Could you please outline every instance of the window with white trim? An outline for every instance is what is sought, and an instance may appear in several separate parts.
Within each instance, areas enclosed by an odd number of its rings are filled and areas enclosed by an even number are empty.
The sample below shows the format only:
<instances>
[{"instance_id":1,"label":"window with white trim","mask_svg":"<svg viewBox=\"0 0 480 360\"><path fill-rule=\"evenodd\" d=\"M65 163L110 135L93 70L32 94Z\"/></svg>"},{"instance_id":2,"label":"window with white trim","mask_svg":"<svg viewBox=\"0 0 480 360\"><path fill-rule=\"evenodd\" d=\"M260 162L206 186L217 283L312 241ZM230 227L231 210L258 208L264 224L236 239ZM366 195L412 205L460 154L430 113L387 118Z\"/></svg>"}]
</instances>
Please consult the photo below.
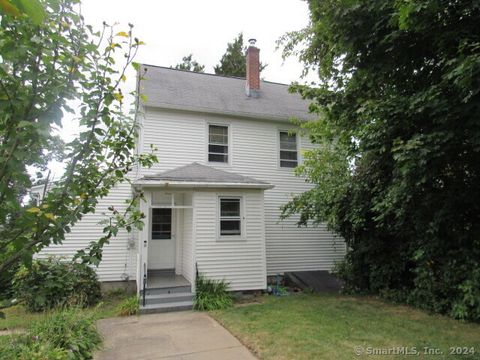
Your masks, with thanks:
<instances>
[{"instance_id":1,"label":"window with white trim","mask_svg":"<svg viewBox=\"0 0 480 360\"><path fill-rule=\"evenodd\" d=\"M208 146L208 162L215 162L228 163L229 142L228 141L228 126L213 125L209 125L208 132L209 139Z\"/></svg>"},{"instance_id":2,"label":"window with white trim","mask_svg":"<svg viewBox=\"0 0 480 360\"><path fill-rule=\"evenodd\" d=\"M280 143L280 167L295 168L298 164L297 138L296 134L291 134L287 131L279 131Z\"/></svg>"},{"instance_id":3,"label":"window with white trim","mask_svg":"<svg viewBox=\"0 0 480 360\"><path fill-rule=\"evenodd\" d=\"M219 213L219 232L220 236L241 236L242 231L241 216L241 198L225 197L221 197L219 200L219 205L220 209Z\"/></svg>"}]
</instances>

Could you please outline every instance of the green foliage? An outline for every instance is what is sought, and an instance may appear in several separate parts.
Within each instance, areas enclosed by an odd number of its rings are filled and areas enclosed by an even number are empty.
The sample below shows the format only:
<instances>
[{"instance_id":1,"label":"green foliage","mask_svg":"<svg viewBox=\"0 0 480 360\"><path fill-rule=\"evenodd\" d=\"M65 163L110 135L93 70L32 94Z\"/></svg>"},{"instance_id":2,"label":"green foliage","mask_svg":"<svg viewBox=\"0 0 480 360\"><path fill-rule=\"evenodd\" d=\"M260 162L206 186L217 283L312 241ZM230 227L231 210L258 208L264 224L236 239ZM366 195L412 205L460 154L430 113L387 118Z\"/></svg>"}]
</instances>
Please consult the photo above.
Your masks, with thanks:
<instances>
[{"instance_id":1,"label":"green foliage","mask_svg":"<svg viewBox=\"0 0 480 360\"><path fill-rule=\"evenodd\" d=\"M227 44L227 48L225 53L220 60L220 63L214 67L215 74L219 75L241 77L246 78L246 49L243 38L243 33L239 33L238 37L234 38L233 42ZM260 71L262 71L267 65L260 64Z\"/></svg>"},{"instance_id":2,"label":"green foliage","mask_svg":"<svg viewBox=\"0 0 480 360\"><path fill-rule=\"evenodd\" d=\"M318 70L320 81L317 87L294 85L292 90L313 101L309 109L319 114L319 120L305 124L319 148L305 153L305 163L297 170L317 186L311 191L296 197L284 207L284 216L300 213L300 224L327 222L329 228L342 236L348 245L345 261L340 269L347 291L379 294L395 301L404 301L429 310L447 314L460 319L480 321L479 271L480 245L480 41L478 30L480 7L472 2L440 2L433 0L346 1L312 1L310 5L311 22L309 27L298 32L288 34L282 39L286 55L297 54L309 70Z\"/></svg>"},{"instance_id":3,"label":"green foliage","mask_svg":"<svg viewBox=\"0 0 480 360\"><path fill-rule=\"evenodd\" d=\"M4 346L0 346L0 357L4 360L65 360L69 359L69 353L67 350L54 347L50 342L42 341L32 337L24 336L20 336L16 337L11 337L10 341Z\"/></svg>"},{"instance_id":4,"label":"green foliage","mask_svg":"<svg viewBox=\"0 0 480 360\"><path fill-rule=\"evenodd\" d=\"M33 322L43 319L46 315L45 312L29 312L23 304L17 304L4 309L5 314L5 318L0 320L0 330L20 330L28 328ZM88 307L84 308L75 306L74 309L80 309L87 314L93 314L96 320L100 319L113 317L117 316L118 305L129 296L124 290L122 293L114 293L110 292L103 295L101 302L92 307ZM64 308L69 308L65 306Z\"/></svg>"},{"instance_id":5,"label":"green foliage","mask_svg":"<svg viewBox=\"0 0 480 360\"><path fill-rule=\"evenodd\" d=\"M8 300L12 298L13 294L13 279L15 274L21 266L17 265L10 268L1 273L0 274L0 302L3 300Z\"/></svg>"},{"instance_id":6,"label":"green foliage","mask_svg":"<svg viewBox=\"0 0 480 360\"><path fill-rule=\"evenodd\" d=\"M92 268L85 264L69 262L63 262L57 259L51 258L48 260L35 260L30 268L22 267L15 276L14 281L14 290L18 300L24 303L27 308L31 311L42 311L60 306L90 306L98 303L101 297L100 285L95 272Z\"/></svg>"},{"instance_id":7,"label":"green foliage","mask_svg":"<svg viewBox=\"0 0 480 360\"><path fill-rule=\"evenodd\" d=\"M3 359L63 359L76 359L80 360L92 358L93 352L101 344L101 338L96 328L94 321L94 314L89 314L78 309L73 308L56 311L46 315L43 319L36 321L31 325L26 334L17 337L13 337L8 345L0 348L0 357Z\"/></svg>"},{"instance_id":8,"label":"green foliage","mask_svg":"<svg viewBox=\"0 0 480 360\"><path fill-rule=\"evenodd\" d=\"M27 16L33 22L38 25L45 19L45 12L43 6L39 0L2 0L0 3L0 12L6 15L9 15L15 17L23 16Z\"/></svg>"},{"instance_id":9,"label":"green foliage","mask_svg":"<svg viewBox=\"0 0 480 360\"><path fill-rule=\"evenodd\" d=\"M117 315L120 316L125 316L138 315L139 313L139 299L137 295L135 295L126 299L120 303L117 309Z\"/></svg>"},{"instance_id":10,"label":"green foliage","mask_svg":"<svg viewBox=\"0 0 480 360\"><path fill-rule=\"evenodd\" d=\"M83 22L78 0L41 0L44 20L39 23L31 12L37 13L35 2L19 0L10 3L19 6L27 15L6 12L0 19L0 274L21 262L28 265L34 253L51 244L60 244L73 225L85 215L94 211L99 199L107 195L112 187L123 181L130 181L126 175L136 166L149 166L158 159L152 154L138 154L134 152L137 127L134 117L125 109L124 98L135 94L122 92L126 69L133 65L141 74L141 70L133 60L142 42L133 36L132 24L126 32L105 23L99 32ZM136 193L123 207L110 207L104 225L104 235L99 239L94 239L88 249L81 251L77 257L87 263L98 265L102 255L102 248L123 229L129 230L142 226L143 215L136 206L143 193ZM67 113L79 126L79 135L66 144L59 136L57 129L62 126L62 119ZM25 204L24 197L35 183L44 183L49 190L38 205ZM65 171L62 177L53 183L46 174L48 163L55 158L65 164ZM76 110L71 108L74 100ZM120 57L124 63L116 61Z\"/></svg>"},{"instance_id":11,"label":"green foliage","mask_svg":"<svg viewBox=\"0 0 480 360\"><path fill-rule=\"evenodd\" d=\"M101 342L101 338L96 328L94 314L88 314L78 309L72 309L65 309L61 311L54 312L49 315L42 321L34 323L28 331L31 335L49 342L54 346L60 349L64 349L72 352L75 359L91 359L93 350L97 348Z\"/></svg>"},{"instance_id":12,"label":"green foliage","mask_svg":"<svg viewBox=\"0 0 480 360\"><path fill-rule=\"evenodd\" d=\"M224 281L209 279L202 275L199 275L196 280L196 291L194 301L194 307L196 310L205 311L224 309L233 306L233 299L231 295L228 291L228 284Z\"/></svg>"},{"instance_id":13,"label":"green foliage","mask_svg":"<svg viewBox=\"0 0 480 360\"><path fill-rule=\"evenodd\" d=\"M205 66L204 65L200 65L196 60L192 60L193 56L193 54L189 54L189 55L182 58L182 62L176 65L175 68L176 69L203 73L205 68Z\"/></svg>"}]
</instances>

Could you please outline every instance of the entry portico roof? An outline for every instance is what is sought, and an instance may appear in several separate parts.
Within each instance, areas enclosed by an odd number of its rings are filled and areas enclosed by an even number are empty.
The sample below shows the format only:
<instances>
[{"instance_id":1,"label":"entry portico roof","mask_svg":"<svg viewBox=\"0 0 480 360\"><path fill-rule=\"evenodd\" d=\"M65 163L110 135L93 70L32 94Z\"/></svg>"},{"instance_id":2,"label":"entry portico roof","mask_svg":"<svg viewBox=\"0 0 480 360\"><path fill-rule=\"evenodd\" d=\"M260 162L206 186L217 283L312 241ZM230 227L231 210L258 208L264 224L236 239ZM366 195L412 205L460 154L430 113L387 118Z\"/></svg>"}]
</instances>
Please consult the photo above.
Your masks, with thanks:
<instances>
[{"instance_id":1,"label":"entry portico roof","mask_svg":"<svg viewBox=\"0 0 480 360\"><path fill-rule=\"evenodd\" d=\"M269 189L273 188L273 185L253 178L221 170L195 162L188 165L183 166L164 172L145 176L135 181L134 185L151 186L193 187L196 188L200 187L237 188L246 188Z\"/></svg>"}]
</instances>

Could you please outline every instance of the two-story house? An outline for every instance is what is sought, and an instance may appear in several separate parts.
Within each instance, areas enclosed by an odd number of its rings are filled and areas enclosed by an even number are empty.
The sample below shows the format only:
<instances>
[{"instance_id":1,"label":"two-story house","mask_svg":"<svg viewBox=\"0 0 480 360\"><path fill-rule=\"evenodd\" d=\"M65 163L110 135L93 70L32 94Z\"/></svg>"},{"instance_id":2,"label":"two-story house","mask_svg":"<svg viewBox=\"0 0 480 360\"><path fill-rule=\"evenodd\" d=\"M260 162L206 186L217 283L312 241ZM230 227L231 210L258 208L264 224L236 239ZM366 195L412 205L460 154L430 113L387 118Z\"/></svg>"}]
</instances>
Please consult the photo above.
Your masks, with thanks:
<instances>
[{"instance_id":1,"label":"two-story house","mask_svg":"<svg viewBox=\"0 0 480 360\"><path fill-rule=\"evenodd\" d=\"M307 135L297 134L291 118L309 119L308 102L288 92L288 85L259 80L259 49L252 44L247 51L247 79L184 71L142 64L146 79L141 82L139 92L147 96L137 115L140 128L138 152L148 152L152 143L160 161L150 169L138 168L134 174L134 186L144 191L146 199L140 206L146 216L145 227L132 235L122 231L105 249L103 260L98 270L100 280L108 282L135 280L138 290L180 286L179 292L194 291L196 270L208 277L228 281L232 290L266 289L268 276L291 271L314 270L328 270L345 254L345 243L321 226L297 227L295 218L280 220L280 207L290 199L292 194L302 192L313 186L294 174L294 169L302 160L302 150L313 147ZM87 215L68 235L63 245L50 247L45 253L70 254L100 236L102 212L111 205L121 209L132 190L130 184L120 184L102 201L94 214ZM164 299L147 299L147 307L155 303L169 303ZM150 297L162 297L163 291L144 291ZM177 298L184 305L189 305L188 298Z\"/></svg>"}]
</instances>

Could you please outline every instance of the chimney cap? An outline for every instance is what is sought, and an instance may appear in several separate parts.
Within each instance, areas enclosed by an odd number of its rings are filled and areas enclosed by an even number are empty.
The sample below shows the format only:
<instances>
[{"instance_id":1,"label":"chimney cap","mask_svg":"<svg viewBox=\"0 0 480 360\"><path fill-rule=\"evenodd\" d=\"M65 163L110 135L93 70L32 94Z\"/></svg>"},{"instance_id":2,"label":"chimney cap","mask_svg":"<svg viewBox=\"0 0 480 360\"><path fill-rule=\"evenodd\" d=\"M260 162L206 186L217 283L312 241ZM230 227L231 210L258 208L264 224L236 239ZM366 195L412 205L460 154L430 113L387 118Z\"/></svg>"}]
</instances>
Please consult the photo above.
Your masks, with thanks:
<instances>
[{"instance_id":1,"label":"chimney cap","mask_svg":"<svg viewBox=\"0 0 480 360\"><path fill-rule=\"evenodd\" d=\"M251 46L255 46L257 40L254 38L250 38L248 41Z\"/></svg>"}]
</instances>

